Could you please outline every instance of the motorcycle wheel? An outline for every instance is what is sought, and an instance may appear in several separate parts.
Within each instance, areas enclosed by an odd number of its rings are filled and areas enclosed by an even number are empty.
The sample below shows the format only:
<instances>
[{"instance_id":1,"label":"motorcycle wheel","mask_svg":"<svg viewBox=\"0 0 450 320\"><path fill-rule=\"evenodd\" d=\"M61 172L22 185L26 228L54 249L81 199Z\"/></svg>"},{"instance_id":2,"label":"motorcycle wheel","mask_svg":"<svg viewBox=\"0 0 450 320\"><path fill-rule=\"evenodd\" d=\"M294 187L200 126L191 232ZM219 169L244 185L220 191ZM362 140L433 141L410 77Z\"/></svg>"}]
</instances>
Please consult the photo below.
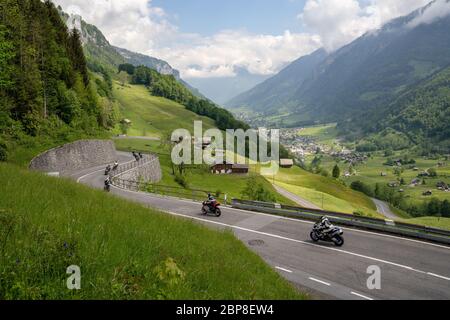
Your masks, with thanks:
<instances>
[{"instance_id":1,"label":"motorcycle wheel","mask_svg":"<svg viewBox=\"0 0 450 320\"><path fill-rule=\"evenodd\" d=\"M344 238L339 235L338 235L333 238L333 240L334 244L339 247L342 247L344 244Z\"/></svg>"},{"instance_id":2,"label":"motorcycle wheel","mask_svg":"<svg viewBox=\"0 0 450 320\"><path fill-rule=\"evenodd\" d=\"M202 213L203 215L207 215L207 211L204 206L203 208L202 206Z\"/></svg>"},{"instance_id":3,"label":"motorcycle wheel","mask_svg":"<svg viewBox=\"0 0 450 320\"><path fill-rule=\"evenodd\" d=\"M216 210L216 217L220 217L222 213L221 214L221 210L222 209L218 208Z\"/></svg>"},{"instance_id":4,"label":"motorcycle wheel","mask_svg":"<svg viewBox=\"0 0 450 320\"><path fill-rule=\"evenodd\" d=\"M318 242L320 240L316 233L313 231L310 233L310 236L313 242Z\"/></svg>"}]
</instances>

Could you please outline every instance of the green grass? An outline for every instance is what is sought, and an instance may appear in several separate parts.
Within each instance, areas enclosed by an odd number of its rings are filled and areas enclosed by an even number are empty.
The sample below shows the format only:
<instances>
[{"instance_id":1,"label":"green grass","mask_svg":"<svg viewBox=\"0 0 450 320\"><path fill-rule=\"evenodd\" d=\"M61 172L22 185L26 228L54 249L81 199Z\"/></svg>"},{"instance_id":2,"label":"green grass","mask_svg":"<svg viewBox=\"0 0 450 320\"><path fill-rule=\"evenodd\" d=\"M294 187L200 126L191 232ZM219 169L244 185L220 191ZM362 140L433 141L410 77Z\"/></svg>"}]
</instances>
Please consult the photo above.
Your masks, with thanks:
<instances>
[{"instance_id":1,"label":"green grass","mask_svg":"<svg viewBox=\"0 0 450 320\"><path fill-rule=\"evenodd\" d=\"M250 251L228 231L214 231L192 222L162 214L144 207L80 185L68 180L52 178L29 172L9 164L0 164L0 270L0 299L301 299L306 297L300 294L267 265L255 254ZM66 287L66 268L70 265L81 266L82 290L70 292Z\"/></svg>"},{"instance_id":2,"label":"green grass","mask_svg":"<svg viewBox=\"0 0 450 320\"><path fill-rule=\"evenodd\" d=\"M35 137L23 135L16 139L9 138L7 139L8 153L8 162L23 167L28 167L29 164L34 157L48 150L65 144L84 139L110 139L110 133L106 131L94 130L89 133L63 128L59 131L55 129L50 136L50 134L41 134Z\"/></svg>"},{"instance_id":3,"label":"green grass","mask_svg":"<svg viewBox=\"0 0 450 320\"><path fill-rule=\"evenodd\" d=\"M332 179L313 174L297 167L289 169L280 169L279 173L274 177L275 182L289 191L322 208L322 195L324 198L324 209L337 211L345 213L353 213L358 210L364 212L366 216L380 217L376 211L376 207L370 198L361 193L352 190L341 183ZM273 177L267 177L268 180L272 181Z\"/></svg>"},{"instance_id":4,"label":"green grass","mask_svg":"<svg viewBox=\"0 0 450 320\"><path fill-rule=\"evenodd\" d=\"M132 125L128 133L129 136L136 136L159 137L165 133L171 133L175 130L180 128L189 130L193 135L193 129L194 121L203 121L203 126L205 130L215 127L214 121L210 118L199 116L188 110L183 106L170 100L163 98L151 96L149 92L144 86L132 85L121 86L114 82L114 94L121 106L121 112L123 117L132 121Z\"/></svg>"},{"instance_id":5,"label":"green grass","mask_svg":"<svg viewBox=\"0 0 450 320\"><path fill-rule=\"evenodd\" d=\"M403 219L402 222L413 224L421 225L425 226L438 228L443 229L450 230L450 218L425 217L420 217L422 218Z\"/></svg>"},{"instance_id":6,"label":"green grass","mask_svg":"<svg viewBox=\"0 0 450 320\"><path fill-rule=\"evenodd\" d=\"M331 147L336 144L337 134L337 127L336 129L337 124L333 123L335 124L330 124L314 126L304 128L299 131L299 136L307 136L314 137L319 144L327 145Z\"/></svg>"}]
</instances>

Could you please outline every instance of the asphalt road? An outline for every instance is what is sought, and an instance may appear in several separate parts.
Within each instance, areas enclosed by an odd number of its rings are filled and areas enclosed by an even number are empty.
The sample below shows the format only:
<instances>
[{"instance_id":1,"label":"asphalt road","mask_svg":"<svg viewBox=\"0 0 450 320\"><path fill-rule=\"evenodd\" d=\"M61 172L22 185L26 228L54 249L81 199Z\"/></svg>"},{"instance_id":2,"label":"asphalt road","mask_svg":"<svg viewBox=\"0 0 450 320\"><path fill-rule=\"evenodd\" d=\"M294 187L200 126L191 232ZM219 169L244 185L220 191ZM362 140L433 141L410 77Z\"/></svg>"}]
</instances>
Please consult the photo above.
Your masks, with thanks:
<instances>
[{"instance_id":1,"label":"asphalt road","mask_svg":"<svg viewBox=\"0 0 450 320\"><path fill-rule=\"evenodd\" d=\"M388 219L394 220L398 219L398 216L394 213L392 211L390 207L386 202L374 198L372 199L375 204L377 208L378 213L382 214L384 216Z\"/></svg>"},{"instance_id":2,"label":"asphalt road","mask_svg":"<svg viewBox=\"0 0 450 320\"><path fill-rule=\"evenodd\" d=\"M393 299L421 299L450 300L450 247L370 232L344 228L345 246L338 249L331 244L323 243L316 244L310 241L309 234L312 227L312 222L290 219L229 208L223 208L223 215L219 218L202 216L200 212L201 205L194 202L113 188L112 194L128 199L182 218L191 219L215 228L228 228L233 230L236 236L261 257L284 277L300 288L305 288L319 298L366 300ZM102 188L104 179L102 166L75 173L73 177L79 182L95 188ZM367 286L367 268L375 265L381 269L381 290L370 290ZM130 155L120 154L120 162L130 161Z\"/></svg>"}]
</instances>

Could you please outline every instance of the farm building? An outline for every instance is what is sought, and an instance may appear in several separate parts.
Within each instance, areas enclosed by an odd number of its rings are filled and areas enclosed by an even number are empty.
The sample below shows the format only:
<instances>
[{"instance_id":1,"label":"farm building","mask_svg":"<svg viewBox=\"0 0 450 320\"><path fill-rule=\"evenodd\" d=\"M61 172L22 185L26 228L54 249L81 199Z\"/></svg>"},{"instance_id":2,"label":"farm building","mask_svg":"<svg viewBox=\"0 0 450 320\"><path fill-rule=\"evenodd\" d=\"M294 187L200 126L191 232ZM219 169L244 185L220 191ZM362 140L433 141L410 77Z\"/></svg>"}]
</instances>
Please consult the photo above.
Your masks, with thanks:
<instances>
[{"instance_id":1,"label":"farm building","mask_svg":"<svg viewBox=\"0 0 450 320\"><path fill-rule=\"evenodd\" d=\"M280 167L285 168L292 168L294 164L294 161L291 159L280 159Z\"/></svg>"},{"instance_id":2,"label":"farm building","mask_svg":"<svg viewBox=\"0 0 450 320\"><path fill-rule=\"evenodd\" d=\"M248 174L249 172L249 166L245 164L236 164L228 162L225 162L220 164L216 164L210 168L213 174Z\"/></svg>"}]
</instances>

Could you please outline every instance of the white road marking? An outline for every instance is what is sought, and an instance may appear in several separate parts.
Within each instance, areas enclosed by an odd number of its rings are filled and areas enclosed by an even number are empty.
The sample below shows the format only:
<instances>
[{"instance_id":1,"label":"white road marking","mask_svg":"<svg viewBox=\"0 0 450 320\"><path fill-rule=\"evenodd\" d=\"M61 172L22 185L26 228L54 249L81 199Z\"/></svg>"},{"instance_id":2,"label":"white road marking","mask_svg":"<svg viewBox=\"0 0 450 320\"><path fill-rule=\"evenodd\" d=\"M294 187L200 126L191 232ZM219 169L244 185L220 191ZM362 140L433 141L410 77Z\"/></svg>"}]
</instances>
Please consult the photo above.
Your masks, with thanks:
<instances>
[{"instance_id":1,"label":"white road marking","mask_svg":"<svg viewBox=\"0 0 450 320\"><path fill-rule=\"evenodd\" d=\"M275 269L277 269L281 271L283 271L289 273L293 273L293 271L280 267L275 267Z\"/></svg>"},{"instance_id":2,"label":"white road marking","mask_svg":"<svg viewBox=\"0 0 450 320\"><path fill-rule=\"evenodd\" d=\"M450 281L450 278L442 276L432 273L428 272L427 274L431 276L437 277L445 280Z\"/></svg>"},{"instance_id":3,"label":"white road marking","mask_svg":"<svg viewBox=\"0 0 450 320\"><path fill-rule=\"evenodd\" d=\"M243 231L254 233L284 240L298 243L319 248L326 250L334 251L358 257L382 263L394 266L411 271L423 274L427 274L431 276L436 277L450 281L450 278L429 273L403 265L385 260L380 259L347 251L318 245L311 243L299 240L289 238L273 234L258 231L250 229L227 224L213 221L190 216L185 215L173 212L161 210L173 215L186 218L204 222L207 223L219 225Z\"/></svg>"},{"instance_id":4,"label":"white road marking","mask_svg":"<svg viewBox=\"0 0 450 320\"><path fill-rule=\"evenodd\" d=\"M446 280L450 281L450 278L432 273L427 272L415 269L408 266L403 265L385 260L380 259L352 252L339 249L321 246L316 244L272 234L250 229L224 223L209 220L182 214L177 213L160 209L160 211L165 212L172 215L194 220L201 221L206 223L218 225L257 234L302 244L304 245L313 246L324 250L328 250L342 253L366 259L390 265L409 270L415 272L424 274ZM124 189L114 186L112 187L129 193L139 194L148 196L148 194ZM84 177L86 177L100 171L97 171L90 174L85 175ZM197 203L193 201L189 201L187 202ZM263 215L270 216L274 216L265 214ZM78 180L81 180L83 177L82 177Z\"/></svg>"},{"instance_id":5,"label":"white road marking","mask_svg":"<svg viewBox=\"0 0 450 320\"><path fill-rule=\"evenodd\" d=\"M374 299L363 295L352 291L351 294L359 297L364 298L364 299L373 301Z\"/></svg>"},{"instance_id":6,"label":"white road marking","mask_svg":"<svg viewBox=\"0 0 450 320\"><path fill-rule=\"evenodd\" d=\"M101 169L94 172L90 173L89 173L77 179L77 183L79 183L86 178L87 178L87 177L99 172L103 172L105 169Z\"/></svg>"},{"instance_id":7,"label":"white road marking","mask_svg":"<svg viewBox=\"0 0 450 320\"><path fill-rule=\"evenodd\" d=\"M309 278L310 280L320 283L327 286L331 286L331 284L317 279L310 277Z\"/></svg>"},{"instance_id":8,"label":"white road marking","mask_svg":"<svg viewBox=\"0 0 450 320\"><path fill-rule=\"evenodd\" d=\"M450 250L450 246L441 245L429 242L396 236L380 233L372 232L370 231L360 230L348 227L344 227L343 230L348 231L372 235L381 237L394 239L426 245L440 248ZM277 217L278 219L283 220L303 223L313 225L316 223L301 219L291 218L270 214L269 214L242 209L234 208L230 207L226 207L228 210L257 215L273 217ZM198 202L192 200L160 195L156 194L147 194L154 197L168 198L173 199L184 202L194 204L198 204Z\"/></svg>"},{"instance_id":9,"label":"white road marking","mask_svg":"<svg viewBox=\"0 0 450 320\"><path fill-rule=\"evenodd\" d=\"M79 183L86 178L90 176L100 172L104 172L105 170L106 169L102 169L86 174L81 177L77 179L77 183ZM130 163L137 161L135 160L131 160L122 164L119 165L126 165Z\"/></svg>"}]
</instances>

